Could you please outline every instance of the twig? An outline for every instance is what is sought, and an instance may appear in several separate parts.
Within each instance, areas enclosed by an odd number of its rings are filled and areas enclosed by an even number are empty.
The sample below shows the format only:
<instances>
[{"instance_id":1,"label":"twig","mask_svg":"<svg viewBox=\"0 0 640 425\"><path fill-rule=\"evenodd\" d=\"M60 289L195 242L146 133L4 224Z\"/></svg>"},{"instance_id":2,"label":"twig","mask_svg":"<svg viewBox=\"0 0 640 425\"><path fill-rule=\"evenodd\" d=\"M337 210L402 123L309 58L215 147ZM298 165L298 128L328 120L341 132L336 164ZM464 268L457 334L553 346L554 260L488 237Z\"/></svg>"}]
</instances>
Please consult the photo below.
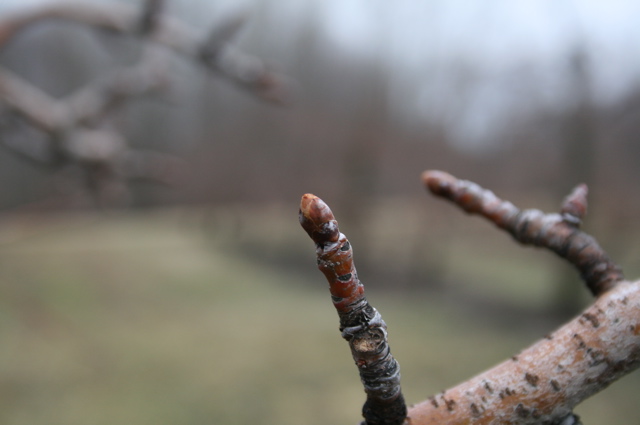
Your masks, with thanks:
<instances>
[{"instance_id":1,"label":"twig","mask_svg":"<svg viewBox=\"0 0 640 425\"><path fill-rule=\"evenodd\" d=\"M367 395L367 400L363 407L364 424L369 425L399 425L404 422L407 410L400 386L399 364L391 354L387 339L387 326L378 312L367 301L364 294L364 287L358 278L352 257L352 248L345 235L340 233L337 222L328 206L319 198L311 194L305 194L301 201L299 219L302 226L316 244L318 266L329 282L332 301L339 315L341 334L348 342Z\"/></svg>"},{"instance_id":2,"label":"twig","mask_svg":"<svg viewBox=\"0 0 640 425\"><path fill-rule=\"evenodd\" d=\"M536 209L520 210L509 202L501 200L491 192L472 182L457 179L449 174L439 171L428 171L423 174L423 181L430 191L436 195L450 200L468 213L481 215L508 232L518 241L524 244L548 248L574 265L593 294L597 296L611 289L623 279L622 270L608 256L593 237L579 230L581 219L586 213L586 199L587 189L586 185L579 185L564 201L560 214L546 214Z\"/></svg>"}]
</instances>

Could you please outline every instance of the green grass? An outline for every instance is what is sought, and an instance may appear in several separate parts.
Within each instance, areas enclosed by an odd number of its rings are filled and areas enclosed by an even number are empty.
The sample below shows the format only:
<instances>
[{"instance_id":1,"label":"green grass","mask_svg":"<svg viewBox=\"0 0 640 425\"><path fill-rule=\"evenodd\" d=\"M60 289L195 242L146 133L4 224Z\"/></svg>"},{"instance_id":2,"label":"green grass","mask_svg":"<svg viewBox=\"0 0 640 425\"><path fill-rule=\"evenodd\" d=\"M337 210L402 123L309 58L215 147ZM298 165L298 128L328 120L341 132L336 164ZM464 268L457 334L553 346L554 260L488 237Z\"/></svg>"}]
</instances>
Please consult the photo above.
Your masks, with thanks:
<instances>
[{"instance_id":1,"label":"green grass","mask_svg":"<svg viewBox=\"0 0 640 425\"><path fill-rule=\"evenodd\" d=\"M242 254L232 243L233 238L249 239L253 232L263 247L275 250L297 250L303 246L309 249L309 268L314 268L312 245L299 230L293 214L291 234L302 236L289 243L286 235L276 244L268 245L276 236L227 227L226 223L198 213L171 211L151 213L76 216L4 222L0 229L0 423L8 425L217 424L357 424L364 395L345 342L339 336L336 317L321 274L302 275ZM509 326L501 327L480 308L469 311L452 297L395 296L386 291L368 290L369 300L379 309L389 326L392 350L401 363L405 395L410 402L418 402L505 359L547 331L533 327L519 330ZM639 380L635 374L584 404L585 423L625 424L639 413L635 402ZM287 225L274 222L265 228L283 232Z\"/></svg>"}]
</instances>

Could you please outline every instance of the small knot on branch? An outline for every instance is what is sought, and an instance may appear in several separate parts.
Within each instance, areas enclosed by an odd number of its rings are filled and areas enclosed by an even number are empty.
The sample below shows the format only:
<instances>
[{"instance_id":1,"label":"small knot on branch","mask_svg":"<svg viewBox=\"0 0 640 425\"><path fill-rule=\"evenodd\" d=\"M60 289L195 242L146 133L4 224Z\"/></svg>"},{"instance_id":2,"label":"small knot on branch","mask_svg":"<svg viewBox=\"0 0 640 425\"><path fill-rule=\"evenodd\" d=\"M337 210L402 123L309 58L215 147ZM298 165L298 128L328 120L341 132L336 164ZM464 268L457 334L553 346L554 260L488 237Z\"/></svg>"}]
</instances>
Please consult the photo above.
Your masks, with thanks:
<instances>
[{"instance_id":1,"label":"small knot on branch","mask_svg":"<svg viewBox=\"0 0 640 425\"><path fill-rule=\"evenodd\" d=\"M586 216L587 210L587 202L588 188L586 184L580 184L573 189L573 190L563 201L561 209L561 214L564 221L568 224L579 227L583 218Z\"/></svg>"}]
</instances>

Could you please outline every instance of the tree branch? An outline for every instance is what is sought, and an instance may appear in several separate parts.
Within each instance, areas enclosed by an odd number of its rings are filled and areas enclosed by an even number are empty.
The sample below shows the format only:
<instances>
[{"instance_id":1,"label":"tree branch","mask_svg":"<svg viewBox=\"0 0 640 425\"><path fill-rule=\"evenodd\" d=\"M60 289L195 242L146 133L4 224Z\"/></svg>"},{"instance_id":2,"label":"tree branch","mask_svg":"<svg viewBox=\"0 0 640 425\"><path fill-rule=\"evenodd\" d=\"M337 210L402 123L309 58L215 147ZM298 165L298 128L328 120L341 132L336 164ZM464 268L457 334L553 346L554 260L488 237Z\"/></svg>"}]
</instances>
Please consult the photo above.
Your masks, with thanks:
<instances>
[{"instance_id":1,"label":"tree branch","mask_svg":"<svg viewBox=\"0 0 640 425\"><path fill-rule=\"evenodd\" d=\"M407 410L400 386L399 364L391 354L387 339L387 327L377 310L370 305L364 295L364 287L358 278L352 257L352 248L345 235L340 233L337 222L327 204L313 194L305 194L301 201L299 216L300 223L315 243L319 269L323 272L330 285L331 298L340 318L340 330L344 339L348 341L356 365L367 395L367 400L363 407L364 425L401 425L404 421Z\"/></svg>"},{"instance_id":2,"label":"tree branch","mask_svg":"<svg viewBox=\"0 0 640 425\"><path fill-rule=\"evenodd\" d=\"M561 214L545 214L538 210L520 210L509 202L501 200L490 191L482 188L476 184L465 180L459 180L449 174L439 171L428 171L423 174L423 180L428 189L434 194L452 201L466 212L483 216L511 234L516 240L524 244L548 248L574 265L580 272L581 276L593 294L597 296L612 288L623 279L622 271L607 255L594 238L578 229L581 219L586 213L586 185L579 185L563 202Z\"/></svg>"},{"instance_id":3,"label":"tree branch","mask_svg":"<svg viewBox=\"0 0 640 425\"><path fill-rule=\"evenodd\" d=\"M586 186L580 185L564 200L560 214L545 214L537 210L520 210L510 203L497 198L493 193L471 182L460 180L440 171L427 171L423 176L424 183L432 192L453 202L467 212L482 215L511 234L519 242L550 249L576 266L593 294L597 296L595 302L577 317L510 359L475 377L409 408L404 425L493 425L514 424L580 425L579 418L572 413L575 406L621 377L640 367L640 281L631 282L623 279L621 272L592 237L577 229L586 211ZM330 282L333 301L341 318L341 330L345 327L343 316L353 306L357 306L364 295L351 261L351 250L345 237L340 233L333 215L325 204L313 195L304 195L299 216L302 225L316 243L319 267ZM381 419L380 424L397 424L397 415L389 419ZM341 248L346 245L348 254L341 255ZM357 352L352 348L352 353L358 365ZM372 319L366 318L359 323L368 324Z\"/></svg>"},{"instance_id":4,"label":"tree branch","mask_svg":"<svg viewBox=\"0 0 640 425\"><path fill-rule=\"evenodd\" d=\"M409 409L408 416L410 425L515 424L553 424L570 414L574 407L592 395L602 390L619 378L640 367L640 281L632 282L622 281L616 287L600 296L595 303L576 318L512 358L485 372L451 389L445 391Z\"/></svg>"}]
</instances>

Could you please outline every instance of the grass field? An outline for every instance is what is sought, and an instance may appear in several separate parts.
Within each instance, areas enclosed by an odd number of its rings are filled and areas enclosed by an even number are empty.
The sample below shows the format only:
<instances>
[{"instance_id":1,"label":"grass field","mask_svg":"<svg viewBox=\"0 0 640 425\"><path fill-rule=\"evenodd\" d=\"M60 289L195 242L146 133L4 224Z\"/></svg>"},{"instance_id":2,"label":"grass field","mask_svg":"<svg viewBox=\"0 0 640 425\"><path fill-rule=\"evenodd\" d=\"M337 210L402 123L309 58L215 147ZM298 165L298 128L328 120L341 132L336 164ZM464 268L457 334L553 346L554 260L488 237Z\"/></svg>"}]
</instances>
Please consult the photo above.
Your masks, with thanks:
<instances>
[{"instance_id":1,"label":"grass field","mask_svg":"<svg viewBox=\"0 0 640 425\"><path fill-rule=\"evenodd\" d=\"M262 424L284 425L356 424L364 396L345 342L338 336L337 321L322 276L314 270L313 247L291 217L291 242L284 237L271 246L271 250L308 250L309 273L270 264L268 255L259 259L246 254L231 242L238 239L250 244L252 237L231 228L220 217L235 214L229 211L215 215L178 210L129 214L87 215L6 220L0 227L0 423L7 425L94 425L133 424L137 425ZM420 401L505 359L550 330L540 326L515 327L484 316L481 307L472 311L448 295L392 295L390 291L372 288L367 297L379 309L389 326L392 350L401 363L405 395L410 402ZM640 378L636 372L584 404L578 411L586 424L628 424L639 412L637 402ZM274 223L267 228L277 231L289 224ZM255 231L256 244L268 245Z\"/></svg>"}]
</instances>

